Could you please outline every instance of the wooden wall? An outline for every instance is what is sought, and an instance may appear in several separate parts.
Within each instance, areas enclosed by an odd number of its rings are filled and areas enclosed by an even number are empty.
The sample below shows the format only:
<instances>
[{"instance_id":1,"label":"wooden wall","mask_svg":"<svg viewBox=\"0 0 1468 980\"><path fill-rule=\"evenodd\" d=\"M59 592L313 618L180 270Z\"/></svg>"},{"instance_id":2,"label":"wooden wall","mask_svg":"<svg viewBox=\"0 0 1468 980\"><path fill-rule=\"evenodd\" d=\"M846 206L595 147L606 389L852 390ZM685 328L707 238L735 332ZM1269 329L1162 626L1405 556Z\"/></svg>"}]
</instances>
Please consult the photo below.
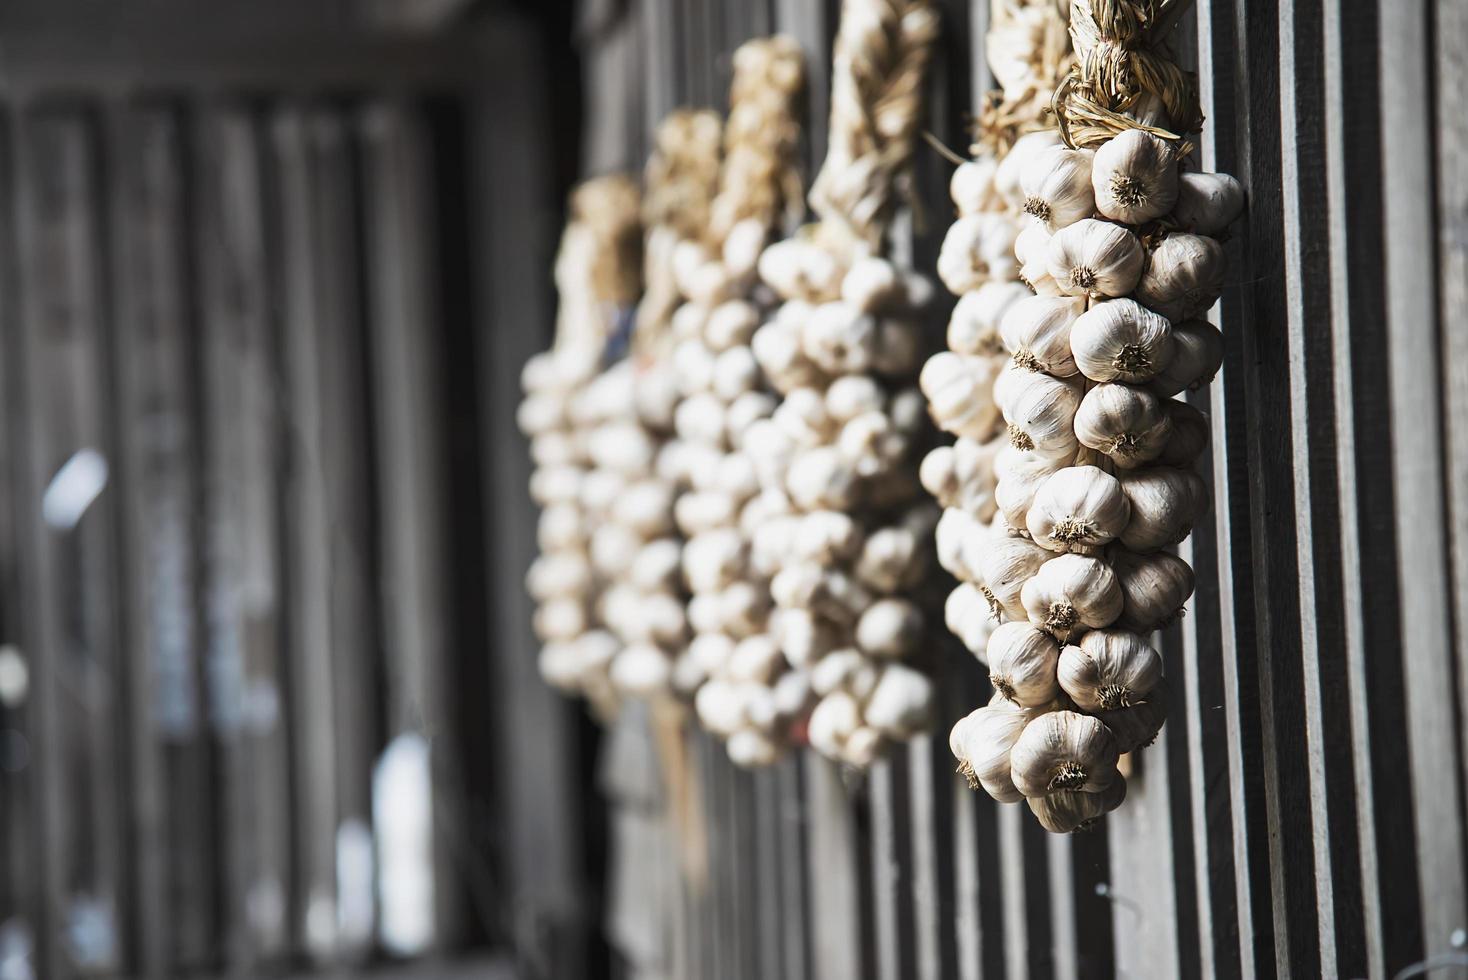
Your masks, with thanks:
<instances>
[{"instance_id":1,"label":"wooden wall","mask_svg":"<svg viewBox=\"0 0 1468 980\"><path fill-rule=\"evenodd\" d=\"M1232 280L1216 313L1228 347L1221 379L1194 399L1212 418L1214 511L1183 550L1200 576L1187 618L1161 638L1177 704L1161 740L1141 758L1127 805L1095 833L1054 839L1021 812L970 792L953 776L945 725L986 697L981 671L955 644L944 680L945 723L858 779L810 755L749 775L696 733L675 745L676 780L654 766L657 720L635 711L602 736L537 678L522 573L535 549L525 447L513 424L520 364L547 342L554 308L548 271L574 160L583 174L640 169L654 122L677 105L724 106L732 49L771 29L797 35L810 55L810 169L821 160L835 0L585 0L572 19L560 3L220 3L208 18L183 1L33 0L0 10L0 916L0 976L167 976L356 972L410 948L431 959L490 946L511 951L520 977L758 978L1389 977L1417 963L1468 976L1468 724L1468 332L1457 326L1468 280L1468 134L1457 99L1468 79L1468 17L1456 0L1202 0L1177 39L1205 94L1204 161L1245 181L1251 209L1230 243ZM981 91L984 0L941 0L946 21L927 128L953 147ZM908 248L929 269L948 218L948 164L924 147Z\"/></svg>"},{"instance_id":2,"label":"wooden wall","mask_svg":"<svg viewBox=\"0 0 1468 980\"><path fill-rule=\"evenodd\" d=\"M730 768L718 747L692 734L689 755L701 794L710 879L664 927L665 953L632 965L632 976L842 978L1392 976L1414 964L1468 976L1465 640L1464 490L1468 333L1452 324L1465 279L1465 127L1453 105L1468 46L1468 24L1459 4L1201 0L1176 39L1182 58L1199 69L1207 118L1202 160L1244 180L1251 208L1229 244L1232 277L1215 315L1228 344L1224 371L1211 389L1189 397L1212 418L1214 511L1182 550L1200 574L1187 618L1160 638L1177 700L1162 738L1143 755L1126 804L1095 833L1049 838L1023 813L969 792L955 777L942 733L918 739L860 780L808 754L752 776ZM838 4L789 2L741 5L636 0L609 22L596 2L598 32L588 46L587 172L640 165L649 125L672 104L721 105L731 49L744 37L773 28L799 36L813 59L811 166L820 163L826 60ZM946 35L932 90L930 131L962 148L962 122L986 84L981 57L984 1L944 0ZM945 164L924 148L914 254L928 264L949 215ZM956 649L944 684L948 722L987 697L979 671Z\"/></svg>"}]
</instances>

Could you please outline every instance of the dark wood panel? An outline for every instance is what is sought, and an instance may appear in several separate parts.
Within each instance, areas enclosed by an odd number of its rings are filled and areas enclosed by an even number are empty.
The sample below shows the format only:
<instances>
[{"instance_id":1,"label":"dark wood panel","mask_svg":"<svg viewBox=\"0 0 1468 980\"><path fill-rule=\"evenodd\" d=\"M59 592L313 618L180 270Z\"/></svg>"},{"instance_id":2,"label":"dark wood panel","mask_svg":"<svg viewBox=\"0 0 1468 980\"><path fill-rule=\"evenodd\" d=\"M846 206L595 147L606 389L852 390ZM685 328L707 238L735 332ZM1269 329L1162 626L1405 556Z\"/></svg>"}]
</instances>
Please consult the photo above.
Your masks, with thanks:
<instances>
[{"instance_id":1,"label":"dark wood panel","mask_svg":"<svg viewBox=\"0 0 1468 980\"><path fill-rule=\"evenodd\" d=\"M198 534L201 499L195 381L196 339L188 231L189 196L185 181L183 119L176 108L120 108L109 120L115 244L115 356L120 441L118 475L123 509L129 692L132 815L138 877L135 927L144 971L205 970L217 961L215 812L213 747L207 726L199 580L202 552Z\"/></svg>"},{"instance_id":2,"label":"dark wood panel","mask_svg":"<svg viewBox=\"0 0 1468 980\"><path fill-rule=\"evenodd\" d=\"M232 967L247 971L285 958L292 932L289 914L293 882L292 803L287 723L290 682L284 644L281 520L283 390L267 244L267 190L261 122L252 111L238 106L204 111L196 126L195 160L198 167L197 239L201 280L200 333L205 475L205 567L211 716L219 747L220 830L223 836L223 956Z\"/></svg>"}]
</instances>

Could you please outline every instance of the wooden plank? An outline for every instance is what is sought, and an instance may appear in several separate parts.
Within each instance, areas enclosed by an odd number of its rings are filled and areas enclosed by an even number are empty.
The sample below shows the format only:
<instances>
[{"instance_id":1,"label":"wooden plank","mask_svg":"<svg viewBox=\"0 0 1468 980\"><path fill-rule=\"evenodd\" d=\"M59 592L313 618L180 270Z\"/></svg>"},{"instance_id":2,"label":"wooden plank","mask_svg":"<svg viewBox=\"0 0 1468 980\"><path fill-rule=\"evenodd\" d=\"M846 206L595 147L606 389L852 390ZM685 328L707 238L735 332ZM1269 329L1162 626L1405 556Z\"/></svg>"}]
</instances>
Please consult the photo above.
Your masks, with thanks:
<instances>
[{"instance_id":1,"label":"wooden plank","mask_svg":"<svg viewBox=\"0 0 1468 980\"><path fill-rule=\"evenodd\" d=\"M807 102L805 116L808 172L814 174L819 163L825 157L827 121L829 112L830 52L836 24L830 20L831 5L807 0L776 0L775 14L777 30L792 37L800 43L805 55Z\"/></svg>"},{"instance_id":2,"label":"wooden plank","mask_svg":"<svg viewBox=\"0 0 1468 980\"><path fill-rule=\"evenodd\" d=\"M807 821L809 812L804 794L806 784L803 771L809 765L808 756L793 753L777 767L781 854L782 960L786 980L802 980L815 974L812 959L814 914L809 903Z\"/></svg>"},{"instance_id":3,"label":"wooden plank","mask_svg":"<svg viewBox=\"0 0 1468 980\"><path fill-rule=\"evenodd\" d=\"M1358 975L1366 970L1352 741L1340 734L1350 730L1350 695L1346 672L1337 669L1345 631L1334 415L1334 377L1330 362L1331 341L1329 252L1317 245L1327 237L1329 207L1323 182L1316 178L1325 172L1323 13L1317 0L1297 0L1280 4L1281 128L1293 137L1283 146L1282 167L1286 300L1290 379L1296 408L1291 418L1293 442L1305 450L1294 455L1295 520L1300 542L1300 604L1306 722L1310 749L1309 772L1321 968L1327 975Z\"/></svg>"},{"instance_id":4,"label":"wooden plank","mask_svg":"<svg viewBox=\"0 0 1468 980\"><path fill-rule=\"evenodd\" d=\"M782 905L782 868L783 854L781 828L779 770L774 768L765 768L752 773L752 786L754 813L753 836L757 853L752 901L757 941L754 952L757 975L772 980L781 980L788 975L784 960L786 939L783 924L787 914Z\"/></svg>"},{"instance_id":5,"label":"wooden plank","mask_svg":"<svg viewBox=\"0 0 1468 980\"><path fill-rule=\"evenodd\" d=\"M463 763L456 746L448 700L451 613L446 582L448 526L443 401L444 374L440 307L431 270L437 264L429 150L422 120L406 104L382 103L369 108L359 123L364 145L364 201L374 409L377 424L376 474L380 497L379 549L382 572L376 593L381 599L389 736L420 735L428 740L431 783L429 839L402 843L429 856L430 891L419 900L432 902L430 933L414 935L411 952L457 947L467 926L458 863L449 845L465 817L457 808L453 775ZM422 913L407 906L402 911L411 923ZM384 893L398 887L384 880Z\"/></svg>"},{"instance_id":6,"label":"wooden plank","mask_svg":"<svg viewBox=\"0 0 1468 980\"><path fill-rule=\"evenodd\" d=\"M19 221L16 180L16 126L11 112L0 112L0 226L9 232L0 236L0 408L5 414L0 426L0 653L10 680L0 701L0 808L0 849L5 864L0 873L0 920L11 922L11 949L22 949L38 963L44 950L37 933L46 919L39 839L40 798L34 749L37 733L34 649L27 646L34 602L31 528L40 507L30 493L26 454L28 419L20 280Z\"/></svg>"},{"instance_id":7,"label":"wooden plank","mask_svg":"<svg viewBox=\"0 0 1468 980\"><path fill-rule=\"evenodd\" d=\"M1228 289L1210 315L1224 329L1224 367L1212 386L1213 466L1223 673L1223 702L1228 740L1229 784L1233 839L1240 968L1244 976L1274 975L1274 926L1270 898L1270 871L1263 755L1262 701L1256 679L1261 669L1255 619L1253 544L1250 537L1249 457L1245 421L1247 400L1242 295ZM1238 166L1249 137L1238 130L1237 120L1246 105L1248 68L1240 52L1247 46L1234 21L1236 9L1231 0L1199 0L1199 65L1204 84L1204 108L1212 122L1205 135L1201 162L1205 168L1233 173L1249 188L1248 175ZM1231 275L1245 282L1253 275L1243 262L1246 228L1241 226L1227 249ZM1252 200L1251 208L1269 206Z\"/></svg>"},{"instance_id":8,"label":"wooden plank","mask_svg":"<svg viewBox=\"0 0 1468 980\"><path fill-rule=\"evenodd\" d=\"M875 917L876 975L881 980L914 977L917 968L914 929L914 870L912 850L915 834L910 805L912 791L908 746L898 745L889 748L888 754L870 768L867 785L870 807L872 890Z\"/></svg>"},{"instance_id":9,"label":"wooden plank","mask_svg":"<svg viewBox=\"0 0 1468 980\"><path fill-rule=\"evenodd\" d=\"M206 970L217 960L213 753L205 725L204 672L197 572L202 558L196 519L201 506L194 370L196 329L187 285L192 277L188 254L181 118L167 106L115 110L110 119L116 245L114 255L120 494L123 500L129 707L133 842L136 848L139 897L133 926L144 970Z\"/></svg>"},{"instance_id":10,"label":"wooden plank","mask_svg":"<svg viewBox=\"0 0 1468 980\"><path fill-rule=\"evenodd\" d=\"M1380 103L1386 119L1381 131L1385 246L1385 324L1390 355L1391 473L1401 496L1394 514L1400 583L1401 647L1405 668L1410 770L1412 777L1424 952L1431 958L1449 952L1468 921L1468 855L1463 817L1465 808L1460 705L1456 705L1448 559L1442 550L1422 547L1420 528L1445 526L1443 412L1440 366L1442 325L1437 320L1435 269L1425 258L1434 254L1432 23L1428 6L1380 5Z\"/></svg>"},{"instance_id":11,"label":"wooden plank","mask_svg":"<svg viewBox=\"0 0 1468 980\"><path fill-rule=\"evenodd\" d=\"M92 118L76 110L39 110L20 127L19 178L24 289L25 369L28 410L26 499L40 504L40 513L26 520L28 571L35 589L26 596L35 618L26 625L36 711L34 742L41 852L39 878L45 909L37 924L38 965L49 975L120 970L124 953L119 932L124 899L119 732L123 732L119 691L110 680L122 675L116 613L116 497L105 485L113 444L107 350L97 138Z\"/></svg>"},{"instance_id":12,"label":"wooden plank","mask_svg":"<svg viewBox=\"0 0 1468 980\"><path fill-rule=\"evenodd\" d=\"M536 549L528 490L529 460L514 421L519 395L519 370L529 356L547 345L553 320L549 274L556 243L549 216L559 213L558 188L552 186L551 132L545 105L524 92L542 55L528 30L486 50L484 86L476 92L469 122L471 173L478 174L472 232L482 244L473 274L478 328L474 339L479 366L481 458L495 462L485 473L487 582L486 589L492 669L493 756L503 802L503 890L507 907L516 910L514 945L520 957L555 979L586 975L583 907L587 888L581 873L587 827L594 816L578 784L581 768L574 709L544 685L535 668L536 644L530 630L531 604L520 580Z\"/></svg>"},{"instance_id":13,"label":"wooden plank","mask_svg":"<svg viewBox=\"0 0 1468 980\"><path fill-rule=\"evenodd\" d=\"M289 754L284 706L288 685L283 649L280 514L282 416L277 401L279 371L266 246L266 207L261 136L257 119L245 109L209 110L201 120L195 155L200 176L198 236L202 290L200 332L205 472L205 567L210 697L213 727L220 744L222 826L227 837L223 872L224 958L232 967L246 972L284 957L290 938L287 903L292 877ZM280 801L280 805L260 808L260 799Z\"/></svg>"},{"instance_id":14,"label":"wooden plank","mask_svg":"<svg viewBox=\"0 0 1468 980\"><path fill-rule=\"evenodd\" d=\"M808 752L804 760L805 795L811 828L807 844L810 921L811 975L818 980L848 980L865 976L861 922L859 872L857 867L859 834L837 766Z\"/></svg>"},{"instance_id":15,"label":"wooden plank","mask_svg":"<svg viewBox=\"0 0 1468 980\"><path fill-rule=\"evenodd\" d=\"M915 975L924 980L937 980L955 975L957 957L954 860L952 851L955 841L953 794L957 788L946 735L952 724L945 711L932 734L915 737L909 744L909 778L912 833L913 911L917 967ZM955 658L963 651L954 651Z\"/></svg>"},{"instance_id":16,"label":"wooden plank","mask_svg":"<svg viewBox=\"0 0 1468 980\"><path fill-rule=\"evenodd\" d=\"M1432 9L1435 102L1436 187L1439 339L1444 367L1442 378L1446 449L1445 485L1448 489L1452 536L1449 551L1452 560L1453 640L1456 653L1460 731L1464 712L1468 710L1468 341L1463 330L1450 329L1454 312L1468 307L1468 182L1462 163L1468 156L1468 129L1459 110L1457 95L1468 82L1468 55L1461 40L1468 36L1468 13L1463 4L1439 0ZM1468 731L1463 731L1458 751L1463 782L1468 785Z\"/></svg>"},{"instance_id":17,"label":"wooden plank","mask_svg":"<svg viewBox=\"0 0 1468 980\"><path fill-rule=\"evenodd\" d=\"M1115 965L1118 975L1139 976L1151 972L1168 976L1182 976L1181 947L1188 946L1187 930L1180 928L1172 864L1175 844L1170 807L1171 783L1168 762L1168 745L1174 733L1166 727L1151 747L1133 755L1126 804L1106 817L1104 824L1109 844L1110 874L1106 890L1113 903ZM1179 849L1182 860L1188 859L1185 849Z\"/></svg>"},{"instance_id":18,"label":"wooden plank","mask_svg":"<svg viewBox=\"0 0 1468 980\"><path fill-rule=\"evenodd\" d=\"M295 798L293 927L299 947L319 961L333 958L337 948L336 869L335 840L340 791L335 778L335 699L332 692L332 625L330 611L331 514L324 459L325 415L320 392L319 255L316 246L315 184L309 157L307 120L300 109L285 109L273 119L271 136L278 191L277 275L281 286L282 332L287 392L286 582L292 602L288 613L293 786Z\"/></svg>"}]
</instances>

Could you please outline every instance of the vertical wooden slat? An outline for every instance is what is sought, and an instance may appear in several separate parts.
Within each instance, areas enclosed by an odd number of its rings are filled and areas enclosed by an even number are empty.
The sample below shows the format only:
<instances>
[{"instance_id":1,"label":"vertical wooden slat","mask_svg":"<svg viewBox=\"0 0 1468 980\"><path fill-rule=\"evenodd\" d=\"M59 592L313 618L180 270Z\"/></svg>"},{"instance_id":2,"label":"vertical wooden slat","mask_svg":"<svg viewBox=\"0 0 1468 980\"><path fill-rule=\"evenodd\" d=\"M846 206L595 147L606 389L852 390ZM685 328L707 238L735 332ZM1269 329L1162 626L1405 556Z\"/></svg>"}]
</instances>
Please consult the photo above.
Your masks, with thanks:
<instances>
[{"instance_id":1,"label":"vertical wooden slat","mask_svg":"<svg viewBox=\"0 0 1468 980\"><path fill-rule=\"evenodd\" d=\"M1106 888L1112 901L1116 969L1119 975L1183 975L1180 946L1190 948L1196 944L1180 926L1172 862L1174 854L1187 855L1174 839L1170 803L1172 789L1167 754L1170 741L1181 734L1166 727L1152 746L1133 754L1126 804L1106 817L1104 823L1109 843L1110 875Z\"/></svg>"},{"instance_id":2,"label":"vertical wooden slat","mask_svg":"<svg viewBox=\"0 0 1468 980\"><path fill-rule=\"evenodd\" d=\"M25 369L20 298L21 285L15 174L15 126L11 112L0 113L0 227L8 230L0 236L0 410L5 414L0 426L0 655L5 657L9 671L21 667L28 680L34 678L36 649L28 647L25 629L30 615L25 596L35 590L29 586L28 543L37 508L27 496ZM35 960L38 927L43 918L38 829L37 768L34 757L35 731L35 692L33 681L16 689L13 681L0 703L0 851L5 864L0 874L0 920L11 923L1 956L14 955L22 946Z\"/></svg>"},{"instance_id":3,"label":"vertical wooden slat","mask_svg":"<svg viewBox=\"0 0 1468 980\"><path fill-rule=\"evenodd\" d=\"M918 835L931 836L931 826L920 829L913 824L911 809L912 789L908 745L896 745L889 748L887 756L874 764L868 774L868 798L870 802L871 853L876 949L876 976L882 980L916 976L916 959L914 918L915 908L913 844Z\"/></svg>"},{"instance_id":4,"label":"vertical wooden slat","mask_svg":"<svg viewBox=\"0 0 1468 980\"><path fill-rule=\"evenodd\" d=\"M1386 332L1390 352L1391 472L1400 496L1395 514L1401 609L1401 650L1405 665L1409 751L1421 895L1423 946L1428 957L1453 950L1452 936L1468 928L1468 847L1465 843L1462 705L1456 704L1448 556L1438 547L1423 547L1422 529L1446 524L1440 324L1437 320L1433 164L1432 20L1429 5L1383 4L1379 8L1381 106L1388 115L1382 129L1384 196Z\"/></svg>"},{"instance_id":5,"label":"vertical wooden slat","mask_svg":"<svg viewBox=\"0 0 1468 980\"><path fill-rule=\"evenodd\" d=\"M475 337L479 365L484 460L493 461L485 470L486 555L491 556L487 589L493 669L492 706L496 766L502 785L505 887L515 949L536 971L560 980L585 976L586 936L579 915L585 890L580 870L590 815L577 784L581 767L573 708L544 685L535 668L536 644L530 630L531 605L521 579L536 549L528 490L529 460L514 422L521 366L531 354L546 347L552 318L550 269L555 247L553 220L559 206L548 180L551 131L544 104L525 95L519 80L531 74L541 55L529 31L508 31L486 51L484 85L476 93L471 122L471 172L482 175L480 196L473 201L475 239L484 243L475 270L478 329Z\"/></svg>"},{"instance_id":6,"label":"vertical wooden slat","mask_svg":"<svg viewBox=\"0 0 1468 980\"><path fill-rule=\"evenodd\" d=\"M1468 785L1468 731L1464 730L1464 715L1468 710L1468 337L1463 329L1450 329L1455 314L1468 307L1468 179L1464 161L1468 159L1468 126L1463 117L1458 94L1468 88L1468 53L1463 40L1468 37L1468 10L1461 3L1439 0L1432 8L1435 102L1436 187L1439 337L1443 368L1442 379L1446 459L1445 471L1451 532L1452 637L1457 666L1460 779Z\"/></svg>"},{"instance_id":7,"label":"vertical wooden slat","mask_svg":"<svg viewBox=\"0 0 1468 980\"><path fill-rule=\"evenodd\" d=\"M805 796L811 828L807 842L812 974L818 980L850 980L864 976L863 939L860 926L858 852L859 834L837 766L809 753L804 760Z\"/></svg>"},{"instance_id":8,"label":"vertical wooden slat","mask_svg":"<svg viewBox=\"0 0 1468 980\"><path fill-rule=\"evenodd\" d=\"M37 931L41 968L51 974L111 972L122 967L118 917L122 913L121 778L119 691L111 679L122 676L116 619L116 493L105 485L113 440L104 315L100 189L96 178L99 161L94 119L75 110L38 111L23 125L19 176L24 274L25 373L29 406L27 501L39 506L24 523L30 530L26 549L35 590L26 596L35 617L27 627L37 720L34 738L39 795L40 880L45 906ZM89 486L74 464L58 485L52 481L67 462L80 460L98 480Z\"/></svg>"},{"instance_id":9,"label":"vertical wooden slat","mask_svg":"<svg viewBox=\"0 0 1468 980\"><path fill-rule=\"evenodd\" d=\"M209 111L198 126L199 242L202 285L201 348L205 472L206 566L209 679L212 722L221 746L222 832L226 838L224 873L225 959L245 972L283 957L289 942L287 903L292 877L289 763L286 724L287 667L283 653L280 535L281 384L271 310L262 147L257 119L245 109Z\"/></svg>"},{"instance_id":10,"label":"vertical wooden slat","mask_svg":"<svg viewBox=\"0 0 1468 980\"><path fill-rule=\"evenodd\" d=\"M286 110L274 119L272 136L279 187L279 274L283 296L283 354L287 366L288 412L285 449L288 454L286 583L291 600L289 645L293 783L296 800L294 910L302 947L316 958L330 958L337 948L336 867L335 840L339 803L334 740L336 703L332 689L332 618L330 614L331 514L323 454L325 415L320 392L319 262L313 206L315 189L308 151L307 120L300 110Z\"/></svg>"},{"instance_id":11,"label":"vertical wooden slat","mask_svg":"<svg viewBox=\"0 0 1468 980\"><path fill-rule=\"evenodd\" d=\"M128 661L136 735L130 746L135 776L132 780L142 899L138 928L147 970L208 968L218 957L214 908L216 876L213 752L205 727L204 685L197 576L202 556L196 534L200 509L193 305L185 285L193 279L186 238L187 198L184 179L182 122L174 110L162 106L120 110L112 122L116 228L116 358L120 407L120 488L126 507Z\"/></svg>"},{"instance_id":12,"label":"vertical wooden slat","mask_svg":"<svg viewBox=\"0 0 1468 980\"><path fill-rule=\"evenodd\" d=\"M793 754L777 769L781 852L781 876L780 899L783 921L783 943L782 958L786 980L801 980L815 974L811 958L814 945L814 914L809 902L808 821L809 814L804 793L807 783L802 771L810 765L808 757Z\"/></svg>"},{"instance_id":13,"label":"vertical wooden slat","mask_svg":"<svg viewBox=\"0 0 1468 980\"><path fill-rule=\"evenodd\" d=\"M463 822L453 782L461 764L449 722L448 684L450 610L446 597L448 515L445 511L444 413L438 396L443 387L442 336L431 271L436 261L430 197L430 152L421 120L404 104L380 104L368 109L361 126L365 141L364 194L375 416L378 426L376 472L380 495L381 576L377 590L382 607L390 738L412 733L427 738L431 787L429 840L414 842L425 849L431 877L432 935L420 939L437 950L454 947L465 928L453 842L462 844Z\"/></svg>"},{"instance_id":14,"label":"vertical wooden slat","mask_svg":"<svg viewBox=\"0 0 1468 980\"><path fill-rule=\"evenodd\" d=\"M1221 302L1210 315L1224 328L1224 364L1212 388L1214 519L1217 530L1220 631L1223 672L1223 702L1228 734L1229 784L1241 969L1244 976L1273 976L1274 923L1270 903L1270 874L1263 758L1262 702L1256 679L1262 666L1256 642L1253 559L1249 528L1248 452L1245 420L1245 356L1240 320L1241 298L1237 290L1225 289ZM1202 165L1234 174L1249 187L1247 175L1239 169L1240 143L1247 143L1249 136L1236 133L1234 118L1246 111L1248 66L1240 60L1245 41L1238 35L1233 0L1199 0L1199 67L1205 83L1203 105L1211 123L1205 134ZM1240 226L1238 238L1227 250L1231 275L1247 282L1253 273L1243 264L1245 228Z\"/></svg>"},{"instance_id":15,"label":"vertical wooden slat","mask_svg":"<svg viewBox=\"0 0 1468 980\"><path fill-rule=\"evenodd\" d=\"M1334 418L1334 378L1331 366L1331 291L1328 251L1317 246L1327 238L1329 206L1320 176L1325 172L1323 12L1317 0L1297 0L1280 5L1281 128L1289 137L1283 149L1281 180L1284 187L1285 272L1291 388L1294 394L1293 441L1305 451L1295 454L1295 519L1300 541L1300 602L1306 713L1310 747L1310 795L1319 926L1321 969L1327 974L1356 975L1365 971L1355 778L1347 673L1336 668L1345 639Z\"/></svg>"}]
</instances>

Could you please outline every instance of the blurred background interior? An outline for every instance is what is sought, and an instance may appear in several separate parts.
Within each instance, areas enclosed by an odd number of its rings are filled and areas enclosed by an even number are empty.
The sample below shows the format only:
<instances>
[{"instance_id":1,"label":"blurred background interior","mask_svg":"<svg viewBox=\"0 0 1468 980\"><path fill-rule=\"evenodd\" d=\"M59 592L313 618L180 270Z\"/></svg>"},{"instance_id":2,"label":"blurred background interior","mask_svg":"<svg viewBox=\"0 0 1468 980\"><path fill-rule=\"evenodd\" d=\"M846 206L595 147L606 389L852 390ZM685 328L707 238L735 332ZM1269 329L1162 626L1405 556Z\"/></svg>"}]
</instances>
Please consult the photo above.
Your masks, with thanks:
<instances>
[{"instance_id":1,"label":"blurred background interior","mask_svg":"<svg viewBox=\"0 0 1468 980\"><path fill-rule=\"evenodd\" d=\"M1448 544L1433 532L1430 568L1402 571L1408 507L1391 488L1421 458L1468 460L1464 435L1392 421L1415 399L1462 414L1463 396L1441 382L1430 330L1390 374L1382 325L1410 314L1380 287L1387 213L1402 254L1463 255L1380 176L1393 140L1442 148L1427 137L1432 102L1385 110L1378 65L1433 63L1434 36L1417 8L1379 41L1376 5L1210 2L1184 26L1186 61L1201 64L1219 163L1249 184L1254 212L1242 286L1224 295L1230 351L1222 389L1233 438L1218 528L1200 526L1194 561L1224 574L1201 579L1195 614L1166 643L1206 664L1108 835L1055 839L956 793L943 736L921 740L856 788L799 758L758 776L736 771L703 739L686 746L704 834L692 859L666 835L666 800L644 736L598 727L538 679L522 576L535 548L525 443L513 426L521 364L549 341L555 307L550 270L567 190L579 176L641 169L654 122L677 105L726 107L731 52L742 40L779 29L800 39L811 61L809 161L820 161L835 0L5 0L0 18L0 980L110 976L668 977L1240 976L1282 965L1408 963L1464 912L1462 825L1412 815L1461 812L1464 772L1451 631ZM927 129L960 151L983 76L981 1L947 0ZM930 269L948 214L946 161L920 152L916 263ZM1348 683L1317 669L1348 636L1389 652ZM1331 149L1353 210L1297 173ZM1373 738L1324 749L1306 733L1343 729L1369 708ZM1443 800L1406 808L1422 771L1443 772ZM1364 311L1331 348L1330 297ZM1438 270L1397 265L1392 283L1434 286ZM1457 170L1422 166L1444 197L1464 190ZM1425 730L1407 710L1406 689L1440 712ZM978 665L955 654L952 685L979 684ZM1371 396L1358 416L1331 377ZM1361 152L1319 121L1336 112ZM1463 65L1440 59L1434 95ZM1351 445L1387 447L1358 469ZM1383 618L1357 621L1363 600L1379 601ZM1274 601L1309 581L1309 601Z\"/></svg>"}]
</instances>

